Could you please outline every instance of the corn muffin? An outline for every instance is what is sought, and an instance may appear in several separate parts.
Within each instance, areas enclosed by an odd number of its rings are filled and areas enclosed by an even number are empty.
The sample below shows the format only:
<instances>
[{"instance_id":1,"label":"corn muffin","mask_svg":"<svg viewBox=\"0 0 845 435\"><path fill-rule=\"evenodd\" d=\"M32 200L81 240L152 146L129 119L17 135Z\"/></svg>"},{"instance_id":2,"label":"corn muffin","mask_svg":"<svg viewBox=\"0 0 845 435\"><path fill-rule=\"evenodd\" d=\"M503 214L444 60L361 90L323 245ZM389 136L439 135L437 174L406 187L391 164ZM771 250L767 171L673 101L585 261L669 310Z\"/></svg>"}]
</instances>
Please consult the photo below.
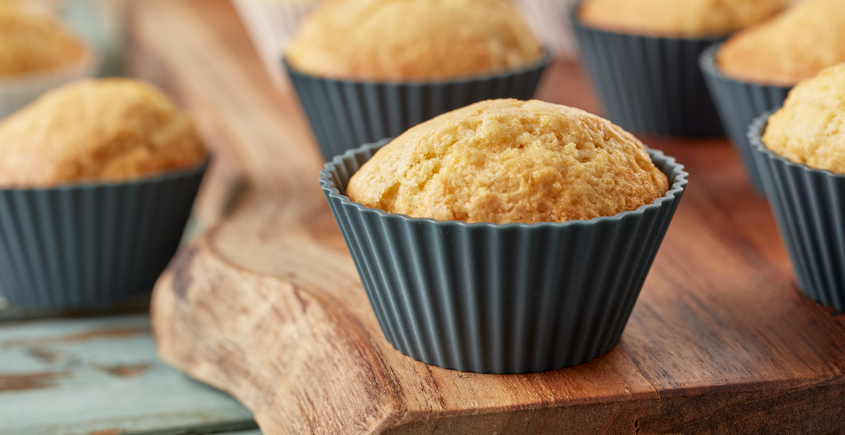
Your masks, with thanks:
<instances>
[{"instance_id":1,"label":"corn muffin","mask_svg":"<svg viewBox=\"0 0 845 435\"><path fill-rule=\"evenodd\" d=\"M825 68L845 61L845 0L806 0L777 17L738 33L729 39L717 52L717 65L724 75L739 80L770 85L790 86L816 75Z\"/></svg>"},{"instance_id":2,"label":"corn muffin","mask_svg":"<svg viewBox=\"0 0 845 435\"><path fill-rule=\"evenodd\" d=\"M616 32L671 37L697 37L726 35L736 30L764 20L781 11L789 4L789 0L600 0L588 0L579 9L579 19L588 26Z\"/></svg>"},{"instance_id":3,"label":"corn muffin","mask_svg":"<svg viewBox=\"0 0 845 435\"><path fill-rule=\"evenodd\" d=\"M205 157L205 151L191 121L162 92L147 84L127 79L81 80L49 92L17 113L0 122L0 187L46 187L69 183L96 181L120 181L139 178L160 172L199 164Z\"/></svg>"},{"instance_id":4,"label":"corn muffin","mask_svg":"<svg viewBox=\"0 0 845 435\"><path fill-rule=\"evenodd\" d=\"M530 29L513 6L507 0L356 0L333 2L318 10L304 21L298 35L285 55L288 63L299 72L316 76L338 79L399 82L443 80L513 70L538 62L544 52Z\"/></svg>"},{"instance_id":5,"label":"corn muffin","mask_svg":"<svg viewBox=\"0 0 845 435\"><path fill-rule=\"evenodd\" d=\"M381 149L350 179L346 192L349 198L368 207L416 217L472 222L511 223L559 222L615 215L653 202L668 191L668 179L652 162L642 144L632 135L604 119L573 108L537 101L504 99L480 102L445 114L412 128Z\"/></svg>"},{"instance_id":6,"label":"corn muffin","mask_svg":"<svg viewBox=\"0 0 845 435\"><path fill-rule=\"evenodd\" d=\"M770 117L762 141L771 151L794 162L805 164L814 168L845 174L845 64L840 64L824 70L816 77L802 82L791 91L782 108Z\"/></svg>"},{"instance_id":7,"label":"corn muffin","mask_svg":"<svg viewBox=\"0 0 845 435\"><path fill-rule=\"evenodd\" d=\"M81 61L86 54L86 50L81 41L67 31L57 21L45 16L31 13L12 2L0 2L0 79L34 73L56 70L73 65Z\"/></svg>"}]
</instances>

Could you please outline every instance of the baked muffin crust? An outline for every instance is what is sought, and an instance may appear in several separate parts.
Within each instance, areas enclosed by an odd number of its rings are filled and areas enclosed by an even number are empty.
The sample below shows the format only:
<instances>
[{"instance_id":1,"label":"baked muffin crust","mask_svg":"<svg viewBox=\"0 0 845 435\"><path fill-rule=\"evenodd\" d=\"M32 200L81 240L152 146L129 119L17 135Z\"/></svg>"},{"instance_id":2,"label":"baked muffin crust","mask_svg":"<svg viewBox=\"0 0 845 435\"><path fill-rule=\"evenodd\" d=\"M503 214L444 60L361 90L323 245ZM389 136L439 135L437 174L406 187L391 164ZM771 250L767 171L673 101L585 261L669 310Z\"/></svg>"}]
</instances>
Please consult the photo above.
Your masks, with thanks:
<instances>
[{"instance_id":1,"label":"baked muffin crust","mask_svg":"<svg viewBox=\"0 0 845 435\"><path fill-rule=\"evenodd\" d=\"M717 64L721 72L727 76L739 80L764 84L790 86L816 75L825 68L845 61L845 0L805 0L777 17L738 33L730 38L717 52Z\"/></svg>"},{"instance_id":2,"label":"baked muffin crust","mask_svg":"<svg viewBox=\"0 0 845 435\"><path fill-rule=\"evenodd\" d=\"M667 177L655 167L641 143L629 133L606 120L578 109L543 102L504 99L480 102L437 117L410 129L377 152L349 181L346 193L349 198L368 207L416 217L473 222L512 223L560 222L570 220L585 220L600 216L612 216L654 202L668 191Z\"/></svg>"},{"instance_id":3,"label":"baked muffin crust","mask_svg":"<svg viewBox=\"0 0 845 435\"><path fill-rule=\"evenodd\" d=\"M0 79L23 74L55 70L72 65L81 61L86 53L84 45L73 35L68 32L53 19L28 12L14 3L0 1Z\"/></svg>"},{"instance_id":4,"label":"baked muffin crust","mask_svg":"<svg viewBox=\"0 0 845 435\"><path fill-rule=\"evenodd\" d=\"M670 37L697 37L726 35L736 30L761 21L783 10L788 4L790 0L587 0L579 10L579 19L586 25L597 28L617 32Z\"/></svg>"},{"instance_id":5,"label":"baked muffin crust","mask_svg":"<svg viewBox=\"0 0 845 435\"><path fill-rule=\"evenodd\" d=\"M528 26L514 7L504 0L354 0L328 3L305 20L296 39L289 48L286 58L291 66L304 73L327 78L378 81L424 81L449 79L518 69L538 61L542 55L542 48Z\"/></svg>"},{"instance_id":6,"label":"baked muffin crust","mask_svg":"<svg viewBox=\"0 0 845 435\"><path fill-rule=\"evenodd\" d=\"M762 141L773 152L794 162L805 164L814 168L845 174L845 64L840 64L824 70L816 77L802 82L791 91L782 108L770 117Z\"/></svg>"},{"instance_id":7,"label":"baked muffin crust","mask_svg":"<svg viewBox=\"0 0 845 435\"><path fill-rule=\"evenodd\" d=\"M112 79L79 81L50 91L25 108L0 122L0 187L45 187L87 181L122 181L198 164L204 159L206 154L191 121L163 93L151 86L134 80Z\"/></svg>"}]
</instances>

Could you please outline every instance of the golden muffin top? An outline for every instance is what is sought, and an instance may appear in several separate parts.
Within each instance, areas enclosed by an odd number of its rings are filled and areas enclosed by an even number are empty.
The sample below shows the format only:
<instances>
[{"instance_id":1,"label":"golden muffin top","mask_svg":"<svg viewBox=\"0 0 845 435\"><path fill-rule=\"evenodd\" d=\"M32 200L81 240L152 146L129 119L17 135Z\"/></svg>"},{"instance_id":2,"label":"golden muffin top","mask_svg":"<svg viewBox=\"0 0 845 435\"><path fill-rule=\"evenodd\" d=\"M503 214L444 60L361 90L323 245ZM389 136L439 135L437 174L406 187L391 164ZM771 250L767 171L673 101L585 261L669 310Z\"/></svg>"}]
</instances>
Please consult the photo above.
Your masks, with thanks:
<instances>
[{"instance_id":1,"label":"golden muffin top","mask_svg":"<svg viewBox=\"0 0 845 435\"><path fill-rule=\"evenodd\" d=\"M164 171L196 165L205 158L205 151L191 121L159 90L145 83L126 79L81 80L50 91L20 111L0 121L0 187L47 187L70 183L93 181L119 181L134 179Z\"/></svg>"},{"instance_id":2,"label":"golden muffin top","mask_svg":"<svg viewBox=\"0 0 845 435\"><path fill-rule=\"evenodd\" d=\"M507 0L347 0L328 3L305 20L285 57L291 66L303 73L327 78L378 81L417 81L450 79L517 69L539 61L544 51L516 9Z\"/></svg>"},{"instance_id":3,"label":"golden muffin top","mask_svg":"<svg viewBox=\"0 0 845 435\"><path fill-rule=\"evenodd\" d=\"M823 70L818 76L802 82L791 91L782 108L770 117L762 141L773 152L794 162L805 164L811 167L845 174L845 64L840 64Z\"/></svg>"},{"instance_id":4,"label":"golden muffin top","mask_svg":"<svg viewBox=\"0 0 845 435\"><path fill-rule=\"evenodd\" d=\"M667 177L655 167L643 146L634 136L606 120L578 109L544 102L504 99L481 102L444 114L410 129L381 149L352 176L345 192L349 198L368 207L416 217L472 222L513 223L559 222L615 215L654 202L668 191Z\"/></svg>"},{"instance_id":5,"label":"golden muffin top","mask_svg":"<svg viewBox=\"0 0 845 435\"><path fill-rule=\"evenodd\" d=\"M58 23L47 16L31 13L11 2L0 0L0 78L38 72L55 70L72 65L82 60L86 53L84 45Z\"/></svg>"},{"instance_id":6,"label":"golden muffin top","mask_svg":"<svg viewBox=\"0 0 845 435\"><path fill-rule=\"evenodd\" d=\"M627 33L671 37L698 37L726 35L736 30L761 21L781 11L789 4L790 0L588 0L579 8L579 19L588 26L606 30Z\"/></svg>"},{"instance_id":7,"label":"golden muffin top","mask_svg":"<svg viewBox=\"0 0 845 435\"><path fill-rule=\"evenodd\" d=\"M727 76L739 80L773 85L790 86L814 76L825 68L845 61L845 0L805 0L777 17L738 33L729 39L717 52L717 64L721 72Z\"/></svg>"}]
</instances>

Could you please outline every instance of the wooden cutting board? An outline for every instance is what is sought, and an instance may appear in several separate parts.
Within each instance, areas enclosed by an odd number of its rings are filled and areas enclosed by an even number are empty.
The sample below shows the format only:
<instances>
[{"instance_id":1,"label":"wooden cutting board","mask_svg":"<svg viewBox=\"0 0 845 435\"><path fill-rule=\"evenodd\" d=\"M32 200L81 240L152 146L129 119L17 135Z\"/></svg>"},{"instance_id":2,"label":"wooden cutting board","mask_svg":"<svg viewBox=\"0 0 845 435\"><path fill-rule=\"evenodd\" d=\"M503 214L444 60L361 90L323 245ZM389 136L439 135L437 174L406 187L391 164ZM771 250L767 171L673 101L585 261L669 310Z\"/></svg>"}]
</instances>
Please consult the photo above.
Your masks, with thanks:
<instances>
[{"instance_id":1,"label":"wooden cutting board","mask_svg":"<svg viewBox=\"0 0 845 435\"><path fill-rule=\"evenodd\" d=\"M248 186L227 217L179 253L156 286L152 312L158 351L164 360L198 379L231 393L252 411L265 434L289 433L496 434L517 433L824 433L845 432L845 321L799 295L782 242L766 202L751 190L737 157L725 140L687 141L645 138L645 142L687 164L691 181L620 343L609 355L573 368L530 375L484 375L447 370L417 362L395 351L382 335L345 246L316 180L323 162L294 95L273 88L232 6L225 0L147 0L136 4L131 27L132 71L167 88L193 113L203 134L217 153L217 161L199 207L199 215L213 222L240 173ZM577 66L559 62L552 67L541 86L539 98L597 111L597 104Z\"/></svg>"}]
</instances>

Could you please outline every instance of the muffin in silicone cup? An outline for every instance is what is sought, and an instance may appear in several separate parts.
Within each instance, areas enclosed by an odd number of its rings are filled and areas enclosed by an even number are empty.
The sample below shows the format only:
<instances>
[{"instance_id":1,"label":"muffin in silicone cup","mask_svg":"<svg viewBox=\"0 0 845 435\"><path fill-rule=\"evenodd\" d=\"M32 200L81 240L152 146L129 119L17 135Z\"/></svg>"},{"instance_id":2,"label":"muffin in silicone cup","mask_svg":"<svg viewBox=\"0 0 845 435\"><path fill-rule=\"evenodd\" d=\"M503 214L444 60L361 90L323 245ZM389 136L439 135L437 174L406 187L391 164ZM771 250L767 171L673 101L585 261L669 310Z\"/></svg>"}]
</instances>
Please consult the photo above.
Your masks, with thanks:
<instances>
[{"instance_id":1,"label":"muffin in silicone cup","mask_svg":"<svg viewBox=\"0 0 845 435\"><path fill-rule=\"evenodd\" d=\"M289 86L288 79L279 60L286 47L293 41L302 20L327 0L232 0L242 19L268 73L276 85L283 87Z\"/></svg>"},{"instance_id":2,"label":"muffin in silicone cup","mask_svg":"<svg viewBox=\"0 0 845 435\"><path fill-rule=\"evenodd\" d=\"M448 2L434 2L427 0L410 0L399 2L361 0L329 3L306 19L295 42L289 48L283 61L326 160L349 149L387 137L397 136L409 128L443 113L483 100L497 98L531 98L550 59L516 9L505 0L463 0Z\"/></svg>"},{"instance_id":3,"label":"muffin in silicone cup","mask_svg":"<svg viewBox=\"0 0 845 435\"><path fill-rule=\"evenodd\" d=\"M23 107L51 88L79 79L94 76L98 65L97 56L90 46L60 23L45 15L31 12L11 3L0 3L0 120Z\"/></svg>"},{"instance_id":4,"label":"muffin in silicone cup","mask_svg":"<svg viewBox=\"0 0 845 435\"><path fill-rule=\"evenodd\" d=\"M813 77L825 68L845 61L845 2L833 0L806 0L781 14L736 33L726 43L713 46L702 54L701 67L723 123L731 140L744 162L753 185L759 192L763 192L761 180L754 161L752 147L748 140L748 126L760 113L782 105L792 87L800 81Z\"/></svg>"},{"instance_id":5,"label":"muffin in silicone cup","mask_svg":"<svg viewBox=\"0 0 845 435\"><path fill-rule=\"evenodd\" d=\"M207 157L189 119L154 87L124 79L76 82L51 91L22 110L0 122L0 293L11 305L56 309L90 309L108 307L150 289L177 249L207 164Z\"/></svg>"},{"instance_id":6,"label":"muffin in silicone cup","mask_svg":"<svg viewBox=\"0 0 845 435\"><path fill-rule=\"evenodd\" d=\"M585 0L571 10L570 14L584 64L609 119L627 129L644 134L697 137L722 136L724 130L698 64L700 55L707 47L725 40L731 32L769 17L785 7L787 0L739 0L728 2L716 2L704 0Z\"/></svg>"},{"instance_id":7,"label":"muffin in silicone cup","mask_svg":"<svg viewBox=\"0 0 845 435\"><path fill-rule=\"evenodd\" d=\"M790 257L799 287L807 297L840 313L845 312L845 158L845 63L825 70L817 77L803 82L794 88L781 109L761 115L749 127L748 136L765 191Z\"/></svg>"},{"instance_id":8,"label":"muffin in silicone cup","mask_svg":"<svg viewBox=\"0 0 845 435\"><path fill-rule=\"evenodd\" d=\"M566 58L577 58L577 46L567 12L579 0L515 0L516 4L526 17L532 29L540 40L549 48L555 56ZM559 18L564 15L564 20Z\"/></svg>"},{"instance_id":9,"label":"muffin in silicone cup","mask_svg":"<svg viewBox=\"0 0 845 435\"><path fill-rule=\"evenodd\" d=\"M413 128L393 141L387 139L350 150L327 163L320 177L322 188L353 258L374 311L387 340L402 353L423 362L461 371L500 373L540 372L575 365L598 357L611 350L619 340L647 274L687 183L683 167L659 151L647 150L634 137L606 121L576 109L533 101L499 100L475 104L438 117Z\"/></svg>"}]
</instances>

